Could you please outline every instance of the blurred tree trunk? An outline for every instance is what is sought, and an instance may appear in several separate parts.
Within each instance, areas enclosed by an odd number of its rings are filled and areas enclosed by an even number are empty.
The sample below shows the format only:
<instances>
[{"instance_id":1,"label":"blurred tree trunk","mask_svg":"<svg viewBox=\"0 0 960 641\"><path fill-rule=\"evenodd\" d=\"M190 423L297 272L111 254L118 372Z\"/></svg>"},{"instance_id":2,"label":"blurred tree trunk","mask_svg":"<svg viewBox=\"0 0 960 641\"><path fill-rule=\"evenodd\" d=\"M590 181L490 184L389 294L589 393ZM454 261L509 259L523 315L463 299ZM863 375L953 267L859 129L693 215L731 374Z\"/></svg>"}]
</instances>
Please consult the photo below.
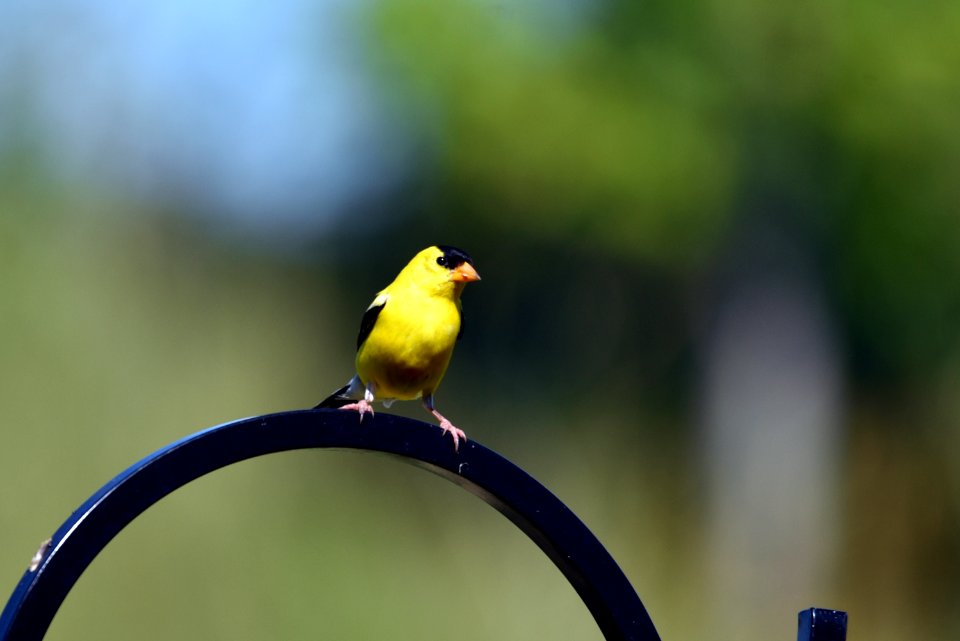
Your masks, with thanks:
<instances>
[{"instance_id":1,"label":"blurred tree trunk","mask_svg":"<svg viewBox=\"0 0 960 641\"><path fill-rule=\"evenodd\" d=\"M708 594L715 609L709 615L720 638L755 639L776 637L780 627L767 629L789 613L830 598L823 592L829 584L839 528L836 520L842 409L840 359L822 292L795 241L753 226L745 237L731 273L719 286L719 294L709 311L713 316L702 343L701 440L707 498Z\"/></svg>"}]
</instances>

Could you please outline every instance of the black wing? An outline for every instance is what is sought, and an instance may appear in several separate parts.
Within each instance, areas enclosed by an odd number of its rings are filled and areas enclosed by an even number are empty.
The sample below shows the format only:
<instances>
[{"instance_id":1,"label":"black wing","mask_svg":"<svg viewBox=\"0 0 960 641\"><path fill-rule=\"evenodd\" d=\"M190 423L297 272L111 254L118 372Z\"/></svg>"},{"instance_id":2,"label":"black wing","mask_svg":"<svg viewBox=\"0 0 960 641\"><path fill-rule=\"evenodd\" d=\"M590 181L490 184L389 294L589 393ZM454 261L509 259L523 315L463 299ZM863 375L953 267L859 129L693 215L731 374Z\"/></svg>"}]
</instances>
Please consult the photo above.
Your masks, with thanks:
<instances>
[{"instance_id":1,"label":"black wing","mask_svg":"<svg viewBox=\"0 0 960 641\"><path fill-rule=\"evenodd\" d=\"M361 346L367 338L372 330L380 313L386 305L386 300L381 305L373 305L366 310L361 320L360 328L357 340L357 351Z\"/></svg>"}]
</instances>

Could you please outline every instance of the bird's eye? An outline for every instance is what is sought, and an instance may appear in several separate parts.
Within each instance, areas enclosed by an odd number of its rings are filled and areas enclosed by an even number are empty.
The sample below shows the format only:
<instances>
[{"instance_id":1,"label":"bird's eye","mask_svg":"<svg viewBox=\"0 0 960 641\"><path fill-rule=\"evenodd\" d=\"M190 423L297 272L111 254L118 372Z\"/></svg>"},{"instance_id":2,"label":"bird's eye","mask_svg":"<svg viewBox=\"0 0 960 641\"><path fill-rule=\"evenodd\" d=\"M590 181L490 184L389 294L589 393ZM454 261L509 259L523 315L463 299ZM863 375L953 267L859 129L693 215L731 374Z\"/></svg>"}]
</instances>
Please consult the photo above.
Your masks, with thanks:
<instances>
[{"instance_id":1,"label":"bird's eye","mask_svg":"<svg viewBox=\"0 0 960 641\"><path fill-rule=\"evenodd\" d=\"M446 257L447 256L442 255L436 258L436 260L437 264L445 267L448 265L448 261Z\"/></svg>"}]
</instances>

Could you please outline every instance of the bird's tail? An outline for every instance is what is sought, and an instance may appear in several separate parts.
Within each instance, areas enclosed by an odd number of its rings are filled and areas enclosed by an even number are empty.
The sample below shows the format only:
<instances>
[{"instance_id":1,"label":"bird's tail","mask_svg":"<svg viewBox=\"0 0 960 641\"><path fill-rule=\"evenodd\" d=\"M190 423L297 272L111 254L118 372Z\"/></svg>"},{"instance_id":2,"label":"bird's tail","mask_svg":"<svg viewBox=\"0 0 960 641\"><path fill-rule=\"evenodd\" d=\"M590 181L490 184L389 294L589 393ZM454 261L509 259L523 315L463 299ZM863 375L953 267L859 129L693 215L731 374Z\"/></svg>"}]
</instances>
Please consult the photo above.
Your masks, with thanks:
<instances>
[{"instance_id":1,"label":"bird's tail","mask_svg":"<svg viewBox=\"0 0 960 641\"><path fill-rule=\"evenodd\" d=\"M345 385L331 394L312 409L330 408L336 409L355 401L357 397L358 391L362 392L363 386L358 377L355 377Z\"/></svg>"},{"instance_id":2,"label":"bird's tail","mask_svg":"<svg viewBox=\"0 0 960 641\"><path fill-rule=\"evenodd\" d=\"M312 409L331 408L335 409L354 401L353 400L345 396L349 389L349 385L346 385L339 389L318 404Z\"/></svg>"}]
</instances>

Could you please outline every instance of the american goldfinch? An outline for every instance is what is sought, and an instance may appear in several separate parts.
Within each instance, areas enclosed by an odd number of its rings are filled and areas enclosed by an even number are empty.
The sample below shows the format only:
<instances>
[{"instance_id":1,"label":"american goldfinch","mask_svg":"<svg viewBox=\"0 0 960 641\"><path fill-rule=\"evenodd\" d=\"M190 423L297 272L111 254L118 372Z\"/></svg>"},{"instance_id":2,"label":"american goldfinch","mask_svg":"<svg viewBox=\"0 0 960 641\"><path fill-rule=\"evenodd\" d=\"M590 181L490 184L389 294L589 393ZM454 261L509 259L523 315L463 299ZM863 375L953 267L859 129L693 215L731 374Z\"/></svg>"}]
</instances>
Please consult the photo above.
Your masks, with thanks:
<instances>
[{"instance_id":1,"label":"american goldfinch","mask_svg":"<svg viewBox=\"0 0 960 641\"><path fill-rule=\"evenodd\" d=\"M444 375L462 327L460 296L467 282L481 280L467 252L451 246L437 245L423 250L412 259L389 285L378 293L362 317L357 341L356 374L348 383L314 408L335 408L358 411L361 422L365 413L374 414L372 403L379 399L387 408L395 400L422 399L423 407L439 420L444 434L450 432L457 450L461 438L466 440L466 434L437 411L434 405L434 394Z\"/></svg>"}]
</instances>

